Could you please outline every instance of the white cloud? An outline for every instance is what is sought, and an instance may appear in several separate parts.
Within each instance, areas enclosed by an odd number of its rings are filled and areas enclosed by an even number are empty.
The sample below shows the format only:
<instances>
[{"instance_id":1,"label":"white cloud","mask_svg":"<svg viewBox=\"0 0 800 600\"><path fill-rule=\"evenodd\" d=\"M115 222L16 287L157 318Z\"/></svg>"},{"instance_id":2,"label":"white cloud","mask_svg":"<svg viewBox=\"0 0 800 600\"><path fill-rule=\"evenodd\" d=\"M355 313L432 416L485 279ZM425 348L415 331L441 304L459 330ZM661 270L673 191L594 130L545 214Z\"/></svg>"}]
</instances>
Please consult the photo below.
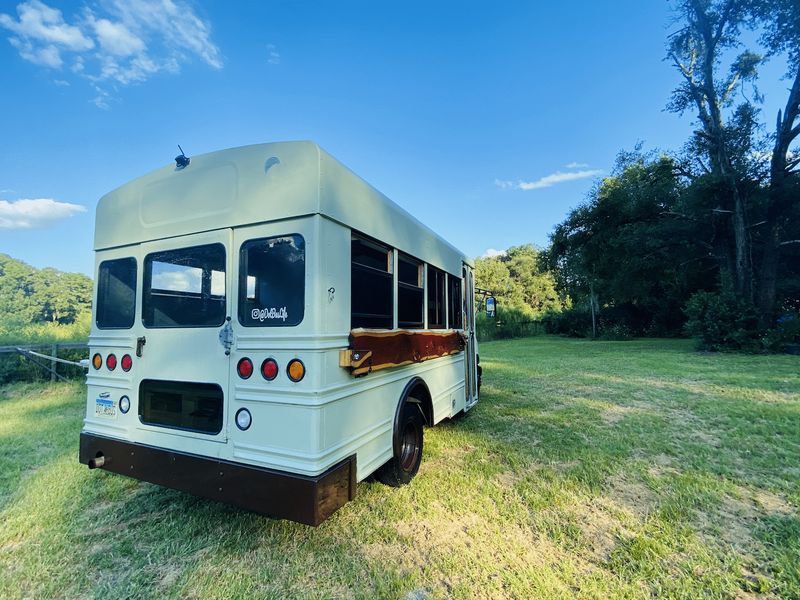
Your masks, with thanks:
<instances>
[{"instance_id":1,"label":"white cloud","mask_svg":"<svg viewBox=\"0 0 800 600\"><path fill-rule=\"evenodd\" d=\"M570 163L566 165L565 164L565 168L570 169L584 169L589 167L589 165L585 163L573 162Z\"/></svg>"},{"instance_id":2,"label":"white cloud","mask_svg":"<svg viewBox=\"0 0 800 600\"><path fill-rule=\"evenodd\" d=\"M38 0L29 0L17 6L18 21L6 14L0 14L0 25L8 29L16 35L14 39L26 41L32 44L36 43L55 48L59 47L65 50L76 51L85 51L94 48L94 42L82 32L78 26L68 24L64 21L61 11L50 7Z\"/></svg>"},{"instance_id":3,"label":"white cloud","mask_svg":"<svg viewBox=\"0 0 800 600\"><path fill-rule=\"evenodd\" d=\"M126 57L137 53L141 53L146 47L144 41L139 37L131 32L126 25L119 23L114 23L107 19L97 19L91 16L89 21L99 42L101 49L111 55L121 57Z\"/></svg>"},{"instance_id":4,"label":"white cloud","mask_svg":"<svg viewBox=\"0 0 800 600\"><path fill-rule=\"evenodd\" d=\"M114 84L125 85L146 80L157 73L178 73L182 64L197 57L215 70L223 67L220 50L211 40L210 24L198 16L184 0L100 0L98 4L86 5L71 24L66 21L60 10L51 7L39 0L27 0L16 6L17 16L0 13L0 26L11 33L9 40L24 60L59 71L68 62L72 73L89 80L97 88ZM106 89L93 100L100 108L108 108ZM270 49L269 62L279 61L280 57L273 45Z\"/></svg>"},{"instance_id":5,"label":"white cloud","mask_svg":"<svg viewBox=\"0 0 800 600\"><path fill-rule=\"evenodd\" d=\"M271 44L267 44L267 51L268 54L267 59L268 64L280 64L281 57L275 45Z\"/></svg>"},{"instance_id":6,"label":"white cloud","mask_svg":"<svg viewBox=\"0 0 800 600\"><path fill-rule=\"evenodd\" d=\"M506 255L506 251L494 249L495 248L488 248L480 258L492 258L504 256Z\"/></svg>"},{"instance_id":7,"label":"white cloud","mask_svg":"<svg viewBox=\"0 0 800 600\"><path fill-rule=\"evenodd\" d=\"M600 169L592 169L572 172L564 172L558 171L533 181L522 181L495 180L495 185L503 189L516 189L525 191L550 187L557 184L594 177L601 175L605 172Z\"/></svg>"},{"instance_id":8,"label":"white cloud","mask_svg":"<svg viewBox=\"0 0 800 600\"><path fill-rule=\"evenodd\" d=\"M8 41L16 48L23 59L35 64L55 69L59 69L63 63L58 49L52 45L47 45L36 47L28 40L13 37Z\"/></svg>"},{"instance_id":9,"label":"white cloud","mask_svg":"<svg viewBox=\"0 0 800 600\"><path fill-rule=\"evenodd\" d=\"M52 199L43 198L39 199L23 199L12 201L0 200L0 229L30 229L46 227L60 221L86 211L85 206L56 201Z\"/></svg>"}]
</instances>

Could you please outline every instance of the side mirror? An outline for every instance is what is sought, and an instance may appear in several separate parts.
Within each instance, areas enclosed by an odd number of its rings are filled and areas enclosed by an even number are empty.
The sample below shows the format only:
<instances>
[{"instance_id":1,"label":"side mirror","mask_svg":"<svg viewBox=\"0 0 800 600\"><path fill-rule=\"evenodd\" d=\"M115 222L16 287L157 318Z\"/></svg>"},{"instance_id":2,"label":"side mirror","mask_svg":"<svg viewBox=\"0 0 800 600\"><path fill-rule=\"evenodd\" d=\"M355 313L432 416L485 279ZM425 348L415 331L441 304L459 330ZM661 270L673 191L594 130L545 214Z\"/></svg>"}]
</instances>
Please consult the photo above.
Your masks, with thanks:
<instances>
[{"instance_id":1,"label":"side mirror","mask_svg":"<svg viewBox=\"0 0 800 600\"><path fill-rule=\"evenodd\" d=\"M485 299L485 310L487 317L492 318L496 318L496 299L490 296Z\"/></svg>"}]
</instances>

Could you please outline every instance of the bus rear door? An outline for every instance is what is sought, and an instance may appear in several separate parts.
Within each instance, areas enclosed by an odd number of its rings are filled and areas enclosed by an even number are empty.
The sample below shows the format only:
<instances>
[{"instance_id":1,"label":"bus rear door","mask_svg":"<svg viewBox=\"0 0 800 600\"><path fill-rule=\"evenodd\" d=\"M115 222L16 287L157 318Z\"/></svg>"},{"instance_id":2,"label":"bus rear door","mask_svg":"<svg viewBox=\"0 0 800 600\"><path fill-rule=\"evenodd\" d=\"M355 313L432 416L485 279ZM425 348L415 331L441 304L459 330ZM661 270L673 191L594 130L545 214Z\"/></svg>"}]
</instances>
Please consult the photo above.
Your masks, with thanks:
<instances>
[{"instance_id":1,"label":"bus rear door","mask_svg":"<svg viewBox=\"0 0 800 600\"><path fill-rule=\"evenodd\" d=\"M140 334L137 345L138 363L137 374L139 419L144 429L157 428L161 431L221 442L226 441L226 414L230 361L232 285L231 261L232 229L216 231L155 241L142 245L142 292Z\"/></svg>"}]
</instances>

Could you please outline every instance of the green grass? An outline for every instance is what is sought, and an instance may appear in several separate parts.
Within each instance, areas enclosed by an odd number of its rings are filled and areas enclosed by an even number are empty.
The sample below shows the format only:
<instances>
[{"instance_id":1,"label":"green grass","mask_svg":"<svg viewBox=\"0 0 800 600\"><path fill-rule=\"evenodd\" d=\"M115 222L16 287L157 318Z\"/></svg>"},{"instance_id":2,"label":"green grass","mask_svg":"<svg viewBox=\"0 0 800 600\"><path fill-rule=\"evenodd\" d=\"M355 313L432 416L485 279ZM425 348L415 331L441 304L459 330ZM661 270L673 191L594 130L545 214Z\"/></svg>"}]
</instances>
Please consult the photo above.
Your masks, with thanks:
<instances>
[{"instance_id":1,"label":"green grass","mask_svg":"<svg viewBox=\"0 0 800 600\"><path fill-rule=\"evenodd\" d=\"M589 342L541 337L483 344L484 385L481 403L466 417L426 431L425 459L412 485L393 490L374 483L359 484L357 497L318 529L264 518L211 502L103 472L91 472L77 464L77 438L82 419L83 393L81 385L17 385L0 388L0 597L193 598L352 598L493 598L800 597L800 358L697 354L686 341Z\"/></svg>"}]
</instances>

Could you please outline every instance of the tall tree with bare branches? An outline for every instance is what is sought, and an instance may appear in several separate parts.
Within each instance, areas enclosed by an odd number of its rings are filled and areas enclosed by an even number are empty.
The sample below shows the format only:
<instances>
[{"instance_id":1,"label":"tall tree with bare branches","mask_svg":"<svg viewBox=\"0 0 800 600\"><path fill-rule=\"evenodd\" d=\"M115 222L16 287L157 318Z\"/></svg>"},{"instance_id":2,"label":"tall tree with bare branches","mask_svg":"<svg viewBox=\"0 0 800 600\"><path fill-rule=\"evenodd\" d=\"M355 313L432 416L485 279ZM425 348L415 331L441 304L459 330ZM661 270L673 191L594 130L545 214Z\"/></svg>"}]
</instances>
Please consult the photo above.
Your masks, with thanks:
<instances>
[{"instance_id":1,"label":"tall tree with bare branches","mask_svg":"<svg viewBox=\"0 0 800 600\"><path fill-rule=\"evenodd\" d=\"M770 56L778 56L787 58L787 71L785 76L790 86L785 108L778 111L774 134L774 145L771 154L768 197L765 228L766 232L759 277L758 307L763 327L770 326L775 313L776 287L782 248L789 244L799 244L800 240L784 239L789 216L800 200L800 175L796 169L800 163L800 156L790 148L800 134L800 5L797 0L771 0L759 2L756 6L757 16L763 23L766 30L761 39Z\"/></svg>"},{"instance_id":2,"label":"tall tree with bare branches","mask_svg":"<svg viewBox=\"0 0 800 600\"><path fill-rule=\"evenodd\" d=\"M722 64L722 56L740 48L740 31L750 20L752 4L749 0L681 0L676 6L677 18L682 27L670 37L667 49L669 58L681 74L683 82L674 91L668 108L676 112L696 111L699 127L695 134L695 148L699 150L698 159L711 182L715 195L715 205L712 211L715 255L718 261L723 285L731 284L737 296L749 300L753 298L753 280L747 219L747 199L741 183L743 174L737 164L732 146L737 136L736 129L752 123L754 111L749 100L745 100L733 110L739 85L755 81L761 57L748 50L740 51L725 70Z\"/></svg>"}]
</instances>

